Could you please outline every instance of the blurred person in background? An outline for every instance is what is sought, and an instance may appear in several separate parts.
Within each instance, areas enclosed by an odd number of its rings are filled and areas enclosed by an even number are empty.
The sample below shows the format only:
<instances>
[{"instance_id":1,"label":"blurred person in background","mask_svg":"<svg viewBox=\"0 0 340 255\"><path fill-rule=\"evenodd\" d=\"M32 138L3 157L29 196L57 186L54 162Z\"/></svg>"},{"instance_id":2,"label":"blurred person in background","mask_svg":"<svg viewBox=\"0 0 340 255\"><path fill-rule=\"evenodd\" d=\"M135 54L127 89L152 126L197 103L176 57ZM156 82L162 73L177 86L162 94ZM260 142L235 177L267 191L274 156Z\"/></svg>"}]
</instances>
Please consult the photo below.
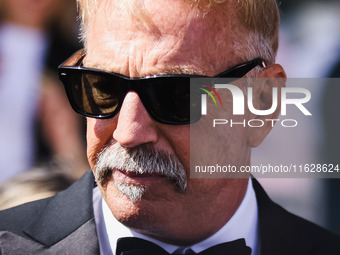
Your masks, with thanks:
<instances>
[{"instance_id":1,"label":"blurred person in background","mask_svg":"<svg viewBox=\"0 0 340 255\"><path fill-rule=\"evenodd\" d=\"M81 133L81 122L68 105L64 91L57 78L56 71L57 66L72 52L79 47L69 39L75 34L72 30L74 19L74 2L62 0L42 0L38 1L26 0L2 0L0 6L0 117L3 121L0 126L0 183L23 171L30 169L35 162L53 158L73 169L72 175L76 178L82 174L87 164L85 156L85 150Z\"/></svg>"},{"instance_id":2,"label":"blurred person in background","mask_svg":"<svg viewBox=\"0 0 340 255\"><path fill-rule=\"evenodd\" d=\"M31 170L21 173L14 177L6 181L0 185L0 210L2 210L16 206L25 203L45 198L52 196L56 193L65 189L71 185L73 181L67 173L56 164L45 164Z\"/></svg>"}]
</instances>

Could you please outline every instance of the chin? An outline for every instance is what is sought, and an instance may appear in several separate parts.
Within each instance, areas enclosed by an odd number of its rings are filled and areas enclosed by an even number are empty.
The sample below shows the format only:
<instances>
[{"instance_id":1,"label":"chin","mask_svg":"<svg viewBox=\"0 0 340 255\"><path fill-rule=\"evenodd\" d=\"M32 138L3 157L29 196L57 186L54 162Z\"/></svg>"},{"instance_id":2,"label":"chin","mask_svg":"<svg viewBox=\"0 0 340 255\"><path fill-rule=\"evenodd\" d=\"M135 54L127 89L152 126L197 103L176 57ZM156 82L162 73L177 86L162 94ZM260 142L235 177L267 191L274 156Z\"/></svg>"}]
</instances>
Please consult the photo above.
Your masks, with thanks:
<instances>
[{"instance_id":1,"label":"chin","mask_svg":"<svg viewBox=\"0 0 340 255\"><path fill-rule=\"evenodd\" d=\"M109 181L105 186L99 186L103 196L111 211L117 220L126 225L130 227L129 223L136 222L143 222L142 218L146 218L148 214L144 208L147 208L148 201L143 197L146 195L144 190L140 198L138 195L132 199L121 191L113 181Z\"/></svg>"},{"instance_id":2,"label":"chin","mask_svg":"<svg viewBox=\"0 0 340 255\"><path fill-rule=\"evenodd\" d=\"M112 179L103 187L99 186L104 198L115 218L125 225L141 233L145 231L152 233L158 232L167 228L168 220L174 212L174 194L178 193L174 191L174 186L169 184L165 183L160 187L151 187L144 190L142 196L136 200L131 199L120 190Z\"/></svg>"}]
</instances>

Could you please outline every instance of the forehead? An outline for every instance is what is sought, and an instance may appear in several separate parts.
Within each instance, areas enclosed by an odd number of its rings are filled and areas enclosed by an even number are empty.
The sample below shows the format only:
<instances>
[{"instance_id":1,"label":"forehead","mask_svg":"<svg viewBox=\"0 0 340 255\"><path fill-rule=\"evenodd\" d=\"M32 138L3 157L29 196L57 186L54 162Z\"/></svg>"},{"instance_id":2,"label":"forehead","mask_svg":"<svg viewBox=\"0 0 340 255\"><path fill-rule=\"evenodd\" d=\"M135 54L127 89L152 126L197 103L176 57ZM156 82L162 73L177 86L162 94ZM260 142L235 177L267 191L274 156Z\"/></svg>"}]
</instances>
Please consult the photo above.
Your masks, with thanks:
<instances>
[{"instance_id":1,"label":"forehead","mask_svg":"<svg viewBox=\"0 0 340 255\"><path fill-rule=\"evenodd\" d=\"M87 52L86 65L119 73L132 77L163 73L193 73L209 75L213 75L238 62L235 50L236 34L232 28L235 24L234 11L231 5L227 3L223 5L229 16L215 10L205 13L193 7L184 0L166 0L160 1L136 0L134 1L102 1L98 6L94 17L89 23L87 42Z\"/></svg>"}]
</instances>

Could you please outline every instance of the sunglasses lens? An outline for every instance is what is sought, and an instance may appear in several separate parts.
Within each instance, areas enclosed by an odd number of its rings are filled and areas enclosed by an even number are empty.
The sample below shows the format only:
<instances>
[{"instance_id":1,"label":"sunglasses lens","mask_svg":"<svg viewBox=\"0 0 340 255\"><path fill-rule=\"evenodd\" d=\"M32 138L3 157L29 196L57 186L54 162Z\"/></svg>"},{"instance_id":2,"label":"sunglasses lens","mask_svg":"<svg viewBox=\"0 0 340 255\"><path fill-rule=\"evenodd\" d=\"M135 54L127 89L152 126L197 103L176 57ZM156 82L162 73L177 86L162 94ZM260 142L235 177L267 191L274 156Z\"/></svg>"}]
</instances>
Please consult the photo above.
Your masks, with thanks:
<instances>
[{"instance_id":1,"label":"sunglasses lens","mask_svg":"<svg viewBox=\"0 0 340 255\"><path fill-rule=\"evenodd\" d=\"M200 97L195 96L192 92L190 86L190 78L186 77L166 77L162 78L149 79L147 89L142 89L142 94L145 99L145 103L150 114L158 121L169 124L186 124L198 121L200 118Z\"/></svg>"},{"instance_id":2,"label":"sunglasses lens","mask_svg":"<svg viewBox=\"0 0 340 255\"><path fill-rule=\"evenodd\" d=\"M135 89L139 94L148 113L156 120L162 123L177 125L187 124L197 122L201 116L201 93L199 89L190 85L190 77L158 77L148 79L138 80L138 84L134 84ZM72 106L77 112L88 117L101 118L111 118L118 112L129 87L125 79L108 74L89 71L80 69L61 72L61 78L64 82L66 90Z\"/></svg>"},{"instance_id":3,"label":"sunglasses lens","mask_svg":"<svg viewBox=\"0 0 340 255\"><path fill-rule=\"evenodd\" d=\"M112 82L112 77L107 76L99 74L84 73L78 72L71 75L71 79L70 83L71 85L68 92L74 103L74 108L80 113L84 113L88 116L93 117L103 117L112 116L118 108L119 104L119 99L123 92L120 85Z\"/></svg>"},{"instance_id":4,"label":"sunglasses lens","mask_svg":"<svg viewBox=\"0 0 340 255\"><path fill-rule=\"evenodd\" d=\"M84 116L96 118L111 118L118 112L128 91L133 90L138 93L148 113L156 120L162 123L176 125L193 123L199 121L201 117L201 93L200 86L190 84L190 76L181 75L138 78L128 78L117 74L91 69L80 67L84 56L83 50L76 53L59 67L59 72L60 78L64 83L68 98L74 110ZM253 60L239 65L217 75L216 77L242 77L248 72L257 66L265 67L262 59L258 58Z\"/></svg>"}]
</instances>

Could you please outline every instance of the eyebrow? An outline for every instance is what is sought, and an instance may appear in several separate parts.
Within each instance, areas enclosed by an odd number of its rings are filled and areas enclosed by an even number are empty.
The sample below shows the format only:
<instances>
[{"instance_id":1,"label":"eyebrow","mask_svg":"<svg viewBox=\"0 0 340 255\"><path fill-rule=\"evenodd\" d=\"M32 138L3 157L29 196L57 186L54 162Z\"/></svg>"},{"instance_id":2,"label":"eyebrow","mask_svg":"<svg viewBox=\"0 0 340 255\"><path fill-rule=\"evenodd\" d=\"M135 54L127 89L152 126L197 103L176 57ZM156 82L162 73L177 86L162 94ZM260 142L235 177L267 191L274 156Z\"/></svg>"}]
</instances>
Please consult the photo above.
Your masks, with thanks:
<instances>
[{"instance_id":1,"label":"eyebrow","mask_svg":"<svg viewBox=\"0 0 340 255\"><path fill-rule=\"evenodd\" d=\"M148 73L138 77L143 77L157 75L175 75L173 74L186 75L205 76L207 75L207 71L200 70L196 70L192 67L194 66L186 65L175 65L177 66L168 67L167 70L162 71L157 73ZM115 73L120 74L119 72L114 72L111 68L109 69L104 66L100 65L84 65L84 60L86 59L86 55L85 52L81 60L81 65L87 68L91 68L111 73Z\"/></svg>"},{"instance_id":2,"label":"eyebrow","mask_svg":"<svg viewBox=\"0 0 340 255\"><path fill-rule=\"evenodd\" d=\"M182 66L184 67L178 66L169 69L163 72L158 73L158 75L170 75L175 74L192 75L199 75L203 76L207 73L201 70L196 70L187 66Z\"/></svg>"},{"instance_id":3,"label":"eyebrow","mask_svg":"<svg viewBox=\"0 0 340 255\"><path fill-rule=\"evenodd\" d=\"M205 76L206 74L207 73L201 70L196 70L191 67L184 65L182 66L178 66L170 67L163 71L155 73L147 73L140 76L138 77L143 77L157 75L172 75L176 74L183 75L190 75ZM121 74L118 72L116 72L111 69L112 68L109 69L105 67L100 65L96 66L93 66L89 65L91 66L86 66L84 67L93 68L99 70L100 70L111 73L116 73Z\"/></svg>"}]
</instances>

